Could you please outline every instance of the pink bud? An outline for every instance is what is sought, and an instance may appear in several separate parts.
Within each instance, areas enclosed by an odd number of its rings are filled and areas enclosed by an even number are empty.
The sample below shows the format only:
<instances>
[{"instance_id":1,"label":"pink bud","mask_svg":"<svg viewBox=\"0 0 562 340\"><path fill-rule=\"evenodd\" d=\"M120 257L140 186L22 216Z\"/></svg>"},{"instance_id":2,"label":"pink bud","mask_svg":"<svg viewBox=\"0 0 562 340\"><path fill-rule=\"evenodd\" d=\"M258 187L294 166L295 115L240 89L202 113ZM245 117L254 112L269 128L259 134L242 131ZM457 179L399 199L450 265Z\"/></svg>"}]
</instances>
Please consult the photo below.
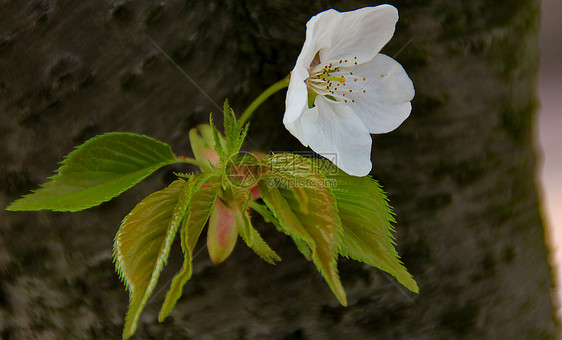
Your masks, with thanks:
<instances>
[{"instance_id":1,"label":"pink bud","mask_svg":"<svg viewBox=\"0 0 562 340\"><path fill-rule=\"evenodd\" d=\"M235 217L235 212L224 204L219 197L215 203L209 219L209 225L207 235L207 246L211 260L216 264L220 263L227 259L233 250L237 240L238 234Z\"/></svg>"}]
</instances>

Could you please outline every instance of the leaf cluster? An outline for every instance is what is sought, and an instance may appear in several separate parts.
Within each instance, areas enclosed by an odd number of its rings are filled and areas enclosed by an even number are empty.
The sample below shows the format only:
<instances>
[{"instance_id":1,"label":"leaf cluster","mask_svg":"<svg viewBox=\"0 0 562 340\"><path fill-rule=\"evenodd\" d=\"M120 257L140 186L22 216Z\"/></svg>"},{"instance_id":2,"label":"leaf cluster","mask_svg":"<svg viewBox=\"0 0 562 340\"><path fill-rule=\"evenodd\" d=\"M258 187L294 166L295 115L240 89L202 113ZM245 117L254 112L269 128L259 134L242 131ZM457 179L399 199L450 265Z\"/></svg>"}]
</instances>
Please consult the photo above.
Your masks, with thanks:
<instances>
[{"instance_id":1,"label":"leaf cluster","mask_svg":"<svg viewBox=\"0 0 562 340\"><path fill-rule=\"evenodd\" d=\"M248 124L241 128L235 115L233 110L231 109L227 100L226 99L223 106L224 126L224 138L223 138L213 122L212 115L210 117L210 123L213 133L215 151L220 156L221 164L226 164L232 156L238 154L241 148L247 134L249 126Z\"/></svg>"},{"instance_id":2,"label":"leaf cluster","mask_svg":"<svg viewBox=\"0 0 562 340\"><path fill-rule=\"evenodd\" d=\"M178 174L178 179L165 188L148 195L124 218L115 238L113 253L117 272L129 292L129 306L122 337L127 338L134 334L140 314L151 295L169 255L171 245L178 233L184 259L181 267L173 279L158 316L160 322L167 317L182 294L184 284L191 278L193 252L204 228L208 226L206 244L212 261L219 264L231 254L239 238L266 262L273 264L281 260L252 225L251 209L255 211L282 232L291 237L302 254L314 263L341 304L347 306L347 299L337 271L337 258L342 255L379 268L394 276L403 285L417 294L417 284L401 263L394 247L392 210L379 184L371 177L355 177L346 174L326 160L316 160L289 153L275 154L265 156L239 153L247 133L248 126L241 127L226 101L224 107L224 135L219 132L211 119L210 124L191 129L189 136L195 159L175 156L168 145L145 136L127 133L110 133L95 137L78 147L66 157L56 175L40 189L12 203L7 209L13 211L33 210L78 211L100 204L120 194L158 169L168 164L185 162L198 165L202 172L195 174Z\"/></svg>"}]
</instances>

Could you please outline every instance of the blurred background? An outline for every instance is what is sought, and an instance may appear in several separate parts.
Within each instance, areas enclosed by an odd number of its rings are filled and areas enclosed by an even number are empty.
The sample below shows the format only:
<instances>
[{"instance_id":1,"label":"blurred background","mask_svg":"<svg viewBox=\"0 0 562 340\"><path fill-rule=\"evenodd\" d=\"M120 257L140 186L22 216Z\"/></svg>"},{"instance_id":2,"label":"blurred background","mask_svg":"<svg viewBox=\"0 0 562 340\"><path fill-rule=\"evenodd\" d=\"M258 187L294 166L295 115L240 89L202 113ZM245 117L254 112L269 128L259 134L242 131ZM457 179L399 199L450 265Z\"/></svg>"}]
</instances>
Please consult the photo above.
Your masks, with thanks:
<instances>
[{"instance_id":1,"label":"blurred background","mask_svg":"<svg viewBox=\"0 0 562 340\"><path fill-rule=\"evenodd\" d=\"M290 241L262 222L260 231L284 261L274 267L259 260L247 247L240 247L226 263L216 266L204 255L194 264L194 275L172 317L160 325L156 318L169 281L184 259L178 246L139 324L138 339L205 338L287 339L322 338L383 339L555 339L558 329L552 317L553 278L561 278L546 263L545 232L537 207L536 184L542 184L541 206L549 238L551 263L562 264L561 178L561 98L559 58L562 7L559 0L492 1L392 0L401 12L397 33L387 48L390 54L401 52L397 57L417 86L413 114L398 131L373 138L377 160L376 177L383 183L396 210L399 253L425 292L414 298L402 292L380 272L353 261L341 261L340 270L351 302L348 308L339 307L322 278L298 252ZM190 128L206 121L212 106L146 38L154 39L214 100L229 97L234 108L242 108L256 95L291 69L303 42L305 21L330 5L344 11L374 3L366 0L261 1L169 0L74 2L70 0L0 0L0 251L0 339L120 339L128 296L113 267L111 247L118 223L140 198L170 182L178 168L166 168L111 202L83 212L64 214L51 212L3 213L4 205L35 188L53 173L54 165L77 144L106 131L140 132L173 145L175 150L190 150L186 136ZM252 124L252 137L263 150L302 150L302 146L281 127L283 95L276 96ZM543 61L540 78L541 113L535 114L537 83L535 76L539 3L544 17L541 44ZM534 118L535 139L528 138L531 114Z\"/></svg>"},{"instance_id":2,"label":"blurred background","mask_svg":"<svg viewBox=\"0 0 562 340\"><path fill-rule=\"evenodd\" d=\"M541 64L539 74L539 96L541 104L538 125L540 142L542 150L542 168L540 172L544 198L543 205L545 222L549 227L552 241L552 259L556 264L556 273L559 301L562 296L560 282L562 282L562 189L562 117L561 113L562 103L562 67L560 60L562 53L562 3L558 0L542 0L542 25L540 37ZM562 309L559 305L559 315L562 316Z\"/></svg>"}]
</instances>

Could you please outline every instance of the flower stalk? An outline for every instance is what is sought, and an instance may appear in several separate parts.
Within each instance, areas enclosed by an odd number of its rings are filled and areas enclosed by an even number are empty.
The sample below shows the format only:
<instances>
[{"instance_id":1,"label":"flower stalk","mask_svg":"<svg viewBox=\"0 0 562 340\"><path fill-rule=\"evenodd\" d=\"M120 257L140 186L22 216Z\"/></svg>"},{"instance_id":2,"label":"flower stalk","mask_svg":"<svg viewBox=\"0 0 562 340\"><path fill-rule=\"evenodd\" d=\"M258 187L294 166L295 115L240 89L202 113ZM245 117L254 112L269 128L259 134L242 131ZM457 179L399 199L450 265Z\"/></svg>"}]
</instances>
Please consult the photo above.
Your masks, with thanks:
<instances>
[{"instance_id":1,"label":"flower stalk","mask_svg":"<svg viewBox=\"0 0 562 340\"><path fill-rule=\"evenodd\" d=\"M277 82L272 85L259 95L248 107L241 116L239 120L239 125L244 125L248 120L256 109L267 99L272 95L280 90L284 89L284 88L288 87L290 79L290 75L289 75Z\"/></svg>"}]
</instances>

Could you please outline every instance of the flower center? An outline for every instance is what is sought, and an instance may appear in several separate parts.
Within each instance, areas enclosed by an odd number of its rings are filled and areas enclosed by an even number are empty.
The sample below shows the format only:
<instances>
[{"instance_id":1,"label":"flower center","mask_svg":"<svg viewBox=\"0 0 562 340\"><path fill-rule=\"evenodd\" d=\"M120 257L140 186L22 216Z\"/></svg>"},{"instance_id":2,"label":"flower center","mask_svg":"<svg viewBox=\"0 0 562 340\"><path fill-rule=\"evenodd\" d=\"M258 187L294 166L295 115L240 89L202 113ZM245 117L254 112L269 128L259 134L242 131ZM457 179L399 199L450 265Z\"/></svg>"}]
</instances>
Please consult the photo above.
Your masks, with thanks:
<instances>
[{"instance_id":1,"label":"flower center","mask_svg":"<svg viewBox=\"0 0 562 340\"><path fill-rule=\"evenodd\" d=\"M336 102L353 103L357 100L358 95L365 94L364 84L358 84L361 82L366 82L367 78L354 74L353 70L357 65L357 57L350 59L344 59L322 63L316 60L312 64L309 70L309 77L305 80L310 91Z\"/></svg>"}]
</instances>

